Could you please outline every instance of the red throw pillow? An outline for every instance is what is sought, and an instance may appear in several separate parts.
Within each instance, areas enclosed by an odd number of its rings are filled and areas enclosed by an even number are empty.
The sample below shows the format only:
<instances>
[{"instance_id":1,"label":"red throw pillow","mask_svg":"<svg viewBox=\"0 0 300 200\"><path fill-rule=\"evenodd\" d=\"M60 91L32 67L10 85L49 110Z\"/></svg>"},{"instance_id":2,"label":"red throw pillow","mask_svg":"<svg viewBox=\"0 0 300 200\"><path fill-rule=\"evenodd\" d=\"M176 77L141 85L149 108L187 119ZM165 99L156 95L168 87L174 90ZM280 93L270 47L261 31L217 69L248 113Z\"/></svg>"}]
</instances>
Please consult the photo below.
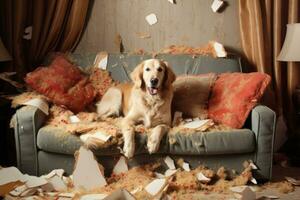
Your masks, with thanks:
<instances>
[{"instance_id":1,"label":"red throw pillow","mask_svg":"<svg viewBox=\"0 0 300 200\"><path fill-rule=\"evenodd\" d=\"M255 72L257 73L228 73L220 74L213 87L211 97L209 100L209 105L208 112L209 118L213 119L216 122L227 125L233 128L242 128L250 112L260 99L271 80L270 76L266 74Z\"/></svg>"},{"instance_id":2,"label":"red throw pillow","mask_svg":"<svg viewBox=\"0 0 300 200\"><path fill-rule=\"evenodd\" d=\"M87 104L92 102L96 94L95 90L91 84L88 80L88 78L84 76L78 68L72 64L64 57L64 56L60 55L55 57L51 64L47 67L40 67L30 73L26 74L25 82L33 89L49 98L52 102L56 104L65 106L74 112L79 112L83 110Z\"/></svg>"}]
</instances>

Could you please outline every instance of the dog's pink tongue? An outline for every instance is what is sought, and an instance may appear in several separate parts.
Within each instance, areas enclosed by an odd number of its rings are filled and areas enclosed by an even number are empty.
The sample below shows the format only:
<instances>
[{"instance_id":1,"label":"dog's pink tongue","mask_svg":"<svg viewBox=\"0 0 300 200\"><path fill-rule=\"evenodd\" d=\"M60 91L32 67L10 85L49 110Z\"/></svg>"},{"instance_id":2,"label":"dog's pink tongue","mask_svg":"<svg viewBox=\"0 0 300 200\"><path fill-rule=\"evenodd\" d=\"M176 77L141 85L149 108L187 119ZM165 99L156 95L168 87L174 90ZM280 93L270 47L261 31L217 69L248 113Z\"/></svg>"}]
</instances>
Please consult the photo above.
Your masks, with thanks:
<instances>
[{"instance_id":1,"label":"dog's pink tongue","mask_svg":"<svg viewBox=\"0 0 300 200\"><path fill-rule=\"evenodd\" d=\"M150 94L153 95L157 94L157 91L159 91L155 88L149 88Z\"/></svg>"}]
</instances>

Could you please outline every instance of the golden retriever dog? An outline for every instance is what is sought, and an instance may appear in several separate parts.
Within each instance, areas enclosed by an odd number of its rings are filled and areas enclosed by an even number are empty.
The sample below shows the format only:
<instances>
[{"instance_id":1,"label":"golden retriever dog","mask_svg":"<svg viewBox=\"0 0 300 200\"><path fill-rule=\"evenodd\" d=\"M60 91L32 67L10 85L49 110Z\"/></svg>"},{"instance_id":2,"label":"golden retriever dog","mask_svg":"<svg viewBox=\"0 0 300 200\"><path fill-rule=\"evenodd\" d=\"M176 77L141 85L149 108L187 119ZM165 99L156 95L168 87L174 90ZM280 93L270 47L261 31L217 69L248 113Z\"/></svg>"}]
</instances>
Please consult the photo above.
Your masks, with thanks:
<instances>
[{"instance_id":1,"label":"golden retriever dog","mask_svg":"<svg viewBox=\"0 0 300 200\"><path fill-rule=\"evenodd\" d=\"M126 157L129 158L133 157L135 149L135 124L143 123L146 128L152 128L148 136L147 146L149 153L154 153L159 149L160 141L171 125L171 104L173 96L173 91L172 84L176 78L173 72L166 62L161 61L157 59L150 59L144 61L136 67L130 75L133 83L124 83L110 89L105 93L100 102L97 103L97 113L102 118L123 115L124 117L122 121L122 131L124 142L123 150Z\"/></svg>"}]
</instances>

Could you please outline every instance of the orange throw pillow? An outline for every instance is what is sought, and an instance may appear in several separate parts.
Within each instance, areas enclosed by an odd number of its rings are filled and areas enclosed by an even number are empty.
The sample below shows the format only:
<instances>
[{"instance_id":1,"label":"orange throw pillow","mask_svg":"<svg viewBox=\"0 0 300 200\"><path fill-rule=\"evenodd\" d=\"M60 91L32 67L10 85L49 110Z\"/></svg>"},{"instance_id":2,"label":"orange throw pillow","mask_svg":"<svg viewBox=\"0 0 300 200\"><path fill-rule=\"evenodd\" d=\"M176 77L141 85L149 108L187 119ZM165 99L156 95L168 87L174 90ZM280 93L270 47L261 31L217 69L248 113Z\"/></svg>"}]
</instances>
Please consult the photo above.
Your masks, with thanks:
<instances>
[{"instance_id":1,"label":"orange throw pillow","mask_svg":"<svg viewBox=\"0 0 300 200\"><path fill-rule=\"evenodd\" d=\"M254 73L228 73L220 74L213 87L211 97L209 100L208 114L211 119L218 123L227 125L233 128L242 128L249 114L253 107L257 105L257 104L271 80L270 76L266 74L256 72Z\"/></svg>"},{"instance_id":2,"label":"orange throw pillow","mask_svg":"<svg viewBox=\"0 0 300 200\"><path fill-rule=\"evenodd\" d=\"M92 85L89 81L88 77L84 76L78 68L72 64L64 57L64 56L60 55L55 57L51 64L47 67L39 67L35 70L27 74L25 78L25 82L33 89L49 98L52 102L58 105L64 106L68 108L72 111L76 113L82 111L85 107L87 105L93 101L96 95L96 91Z\"/></svg>"}]
</instances>

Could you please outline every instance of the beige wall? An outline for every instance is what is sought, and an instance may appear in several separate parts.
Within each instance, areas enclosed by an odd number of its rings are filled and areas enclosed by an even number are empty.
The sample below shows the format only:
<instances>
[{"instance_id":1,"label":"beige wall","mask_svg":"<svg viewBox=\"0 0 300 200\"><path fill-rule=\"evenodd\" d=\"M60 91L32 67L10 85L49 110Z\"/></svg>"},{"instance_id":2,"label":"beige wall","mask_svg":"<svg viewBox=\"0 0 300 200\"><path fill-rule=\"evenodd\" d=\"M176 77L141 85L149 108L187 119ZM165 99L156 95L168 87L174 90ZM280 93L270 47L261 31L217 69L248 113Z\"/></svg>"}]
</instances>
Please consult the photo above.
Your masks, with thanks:
<instances>
[{"instance_id":1,"label":"beige wall","mask_svg":"<svg viewBox=\"0 0 300 200\"><path fill-rule=\"evenodd\" d=\"M140 48L150 51L156 51L171 44L199 46L205 44L210 40L216 40L222 43L227 47L235 51L240 52L240 41L238 15L238 0L226 0L227 4L222 13L213 13L210 7L213 0L178 0L176 5L169 3L168 0L95 0L90 14L90 18L82 38L75 52L97 52L103 50L110 52L117 52L118 50L115 40L117 33L122 36L124 46L126 51L133 51ZM156 13L159 22L151 27L145 20L145 16L151 13ZM142 39L137 36L139 32L149 33L152 37L148 39Z\"/></svg>"}]
</instances>

